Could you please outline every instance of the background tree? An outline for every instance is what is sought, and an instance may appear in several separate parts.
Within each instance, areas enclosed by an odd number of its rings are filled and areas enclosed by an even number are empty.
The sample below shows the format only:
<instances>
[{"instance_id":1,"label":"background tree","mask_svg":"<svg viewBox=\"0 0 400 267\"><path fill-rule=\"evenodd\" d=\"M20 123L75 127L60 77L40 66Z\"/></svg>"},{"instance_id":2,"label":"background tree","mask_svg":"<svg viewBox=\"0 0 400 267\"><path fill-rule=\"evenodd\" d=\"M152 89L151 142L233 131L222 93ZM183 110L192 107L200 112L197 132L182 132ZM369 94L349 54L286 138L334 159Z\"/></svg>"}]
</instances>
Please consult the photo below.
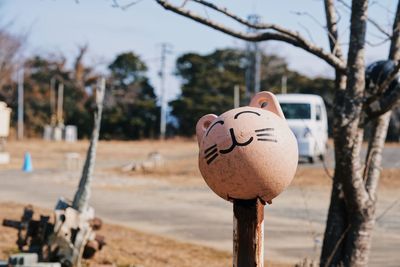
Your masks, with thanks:
<instances>
[{"instance_id":1,"label":"background tree","mask_svg":"<svg viewBox=\"0 0 400 267\"><path fill-rule=\"evenodd\" d=\"M221 49L206 55L201 55L194 53L184 54L177 59L176 66L176 74L181 78L182 84L180 97L170 103L172 110L172 115L176 117L178 124L178 132L183 135L190 136L194 134L194 127L198 119L206 113L211 113L220 114L233 107L233 91L235 85L239 85L241 89L240 93L243 105L247 105L248 101L245 96L245 82L246 62L247 58L246 51L238 49ZM315 93L323 91L323 97L328 106L333 102L333 90L334 84L332 80L321 78L311 79L296 72L289 70L287 63L283 58L275 55L268 55L262 52L260 70L262 75L261 84L261 89L271 91L277 93L281 93L281 79L283 75L288 77L287 91L293 93Z\"/></svg>"},{"instance_id":2,"label":"background tree","mask_svg":"<svg viewBox=\"0 0 400 267\"><path fill-rule=\"evenodd\" d=\"M194 53L184 54L177 59L176 68L177 75L182 79L181 96L177 99L171 102L172 110L172 114L177 118L179 126L179 133L185 135L190 136L194 134L194 126L199 118L207 113L211 113L220 114L226 110L233 107L233 89L235 85L241 85L241 93L243 96L244 90L244 74L245 68L243 60L245 59L245 52L231 49L224 50L218 50L208 55L202 56Z\"/></svg>"},{"instance_id":3,"label":"background tree","mask_svg":"<svg viewBox=\"0 0 400 267\"><path fill-rule=\"evenodd\" d=\"M10 105L13 101L14 93L13 83L14 85L13 79L20 63L19 59L19 55L21 51L24 41L22 37L10 34L5 26L0 26L0 101L4 101Z\"/></svg>"},{"instance_id":4,"label":"background tree","mask_svg":"<svg viewBox=\"0 0 400 267\"><path fill-rule=\"evenodd\" d=\"M55 123L50 106L50 86L52 79L56 93L59 84L63 83L64 89L63 119L65 125L77 125L80 138L90 136L92 127L92 110L94 106L93 89L99 76L92 67L84 64L83 60L88 50L88 45L78 46L78 52L72 68L68 68L66 60L63 56L34 56L25 60L24 69L24 102L25 132L27 137L42 137L44 125ZM108 88L103 115L101 138L113 139L133 139L155 137L158 133L159 110L156 104L156 97L146 75L146 65L132 52L118 55L109 67L110 73L108 80ZM0 72L4 77L3 84L0 88L0 101L5 101L13 110L17 110L17 86L13 78L15 74L15 68L10 67ZM17 113L13 111L13 124L15 125L17 118Z\"/></svg>"},{"instance_id":5,"label":"background tree","mask_svg":"<svg viewBox=\"0 0 400 267\"><path fill-rule=\"evenodd\" d=\"M119 54L116 58L109 66L110 73L108 90L106 94L103 114L102 131L103 138L135 139L147 137L153 138L158 135L159 115L159 109L156 104L156 96L153 88L150 84L146 74L147 68L145 64L138 56L131 52Z\"/></svg>"},{"instance_id":6,"label":"background tree","mask_svg":"<svg viewBox=\"0 0 400 267\"><path fill-rule=\"evenodd\" d=\"M333 0L323 0L325 10L327 35L330 46L330 52L303 37L300 33L272 23L261 23L253 24L226 9L204 0L194 0L190 1L211 9L236 21L244 26L259 30L255 33L234 29L189 10L185 6L186 0L182 6L177 6L165 0L155 0L164 8L203 24L222 32L241 39L255 42L273 40L286 42L318 57L333 67L335 71L335 82L336 94L334 104L334 119L335 169L330 205L320 262L321 266L367 266L371 243L371 236L375 218L376 196L376 191L379 180L381 165L381 155L390 116L390 110L399 103L400 95L400 89L387 86L394 77L395 72L384 82L376 87L365 90L365 51L367 20L391 40L389 59L396 60L396 66L400 66L398 62L400 47L400 2L397 7L391 35L384 31L372 19L368 18L368 0L353 0L350 7L350 28L348 52L346 60L339 39L336 9ZM363 166L360 155L366 122L372 122L372 137L369 143L366 162L371 164ZM400 69L395 67L396 72Z\"/></svg>"},{"instance_id":7,"label":"background tree","mask_svg":"<svg viewBox=\"0 0 400 267\"><path fill-rule=\"evenodd\" d=\"M61 82L64 86L64 124L69 125L75 125L78 127L80 136L89 136L91 127L90 124L90 114L86 107L89 97L88 93L84 87L78 86L73 77L73 71L69 70L65 67L66 63L65 58L44 58L39 55L27 60L25 64L24 99L25 117L25 125L27 136L36 136L42 134L44 125L51 123L50 96L50 81L55 78L55 90Z\"/></svg>"}]
</instances>

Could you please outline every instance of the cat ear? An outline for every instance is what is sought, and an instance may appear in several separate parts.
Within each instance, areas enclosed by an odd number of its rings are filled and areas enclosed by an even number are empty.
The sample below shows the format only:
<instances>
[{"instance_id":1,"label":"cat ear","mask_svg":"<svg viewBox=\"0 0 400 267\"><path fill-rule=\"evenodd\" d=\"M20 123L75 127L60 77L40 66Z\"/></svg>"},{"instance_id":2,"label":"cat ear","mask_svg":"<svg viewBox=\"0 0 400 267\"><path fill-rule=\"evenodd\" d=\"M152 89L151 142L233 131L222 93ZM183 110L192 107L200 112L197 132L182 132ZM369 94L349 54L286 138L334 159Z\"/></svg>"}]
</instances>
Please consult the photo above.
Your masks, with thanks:
<instances>
[{"instance_id":1,"label":"cat ear","mask_svg":"<svg viewBox=\"0 0 400 267\"><path fill-rule=\"evenodd\" d=\"M266 91L262 91L262 92L257 93L252 99L249 105L249 106L264 109L270 111L274 113L283 119L285 119L285 118L279 103L275 95L270 92Z\"/></svg>"},{"instance_id":2,"label":"cat ear","mask_svg":"<svg viewBox=\"0 0 400 267\"><path fill-rule=\"evenodd\" d=\"M219 117L213 114L207 114L200 118L196 125L196 134L199 145L201 141L205 132L209 126L210 126L212 121Z\"/></svg>"}]
</instances>

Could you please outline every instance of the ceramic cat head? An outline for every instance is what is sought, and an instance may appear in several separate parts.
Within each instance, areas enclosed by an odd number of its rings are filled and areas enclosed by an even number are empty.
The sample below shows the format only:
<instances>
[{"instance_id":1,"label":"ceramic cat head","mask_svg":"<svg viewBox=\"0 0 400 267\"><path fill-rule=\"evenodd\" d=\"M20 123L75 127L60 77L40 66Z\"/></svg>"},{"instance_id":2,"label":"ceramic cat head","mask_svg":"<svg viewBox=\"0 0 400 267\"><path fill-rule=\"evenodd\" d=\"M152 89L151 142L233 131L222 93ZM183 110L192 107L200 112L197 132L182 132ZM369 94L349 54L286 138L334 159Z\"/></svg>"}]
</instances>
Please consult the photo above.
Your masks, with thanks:
<instances>
[{"instance_id":1,"label":"ceramic cat head","mask_svg":"<svg viewBox=\"0 0 400 267\"><path fill-rule=\"evenodd\" d=\"M288 126L277 99L272 93L264 91L254 96L249 106L232 109L218 116L211 114L203 116L196 125L196 131L199 147L199 169L209 187L218 195L226 200L237 199L253 199L259 197L268 203L283 191L291 182L295 174L298 162L298 150L296 138Z\"/></svg>"}]
</instances>

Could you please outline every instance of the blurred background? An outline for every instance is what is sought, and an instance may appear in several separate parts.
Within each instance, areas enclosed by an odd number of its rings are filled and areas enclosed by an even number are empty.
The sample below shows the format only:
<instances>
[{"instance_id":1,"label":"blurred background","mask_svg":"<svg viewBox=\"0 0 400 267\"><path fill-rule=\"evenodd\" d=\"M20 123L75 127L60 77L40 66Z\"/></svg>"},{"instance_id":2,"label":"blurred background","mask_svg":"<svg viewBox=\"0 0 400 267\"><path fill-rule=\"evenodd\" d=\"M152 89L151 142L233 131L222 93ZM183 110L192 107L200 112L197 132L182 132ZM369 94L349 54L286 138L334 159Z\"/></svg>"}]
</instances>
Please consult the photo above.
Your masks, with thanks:
<instances>
[{"instance_id":1,"label":"blurred background","mask_svg":"<svg viewBox=\"0 0 400 267\"><path fill-rule=\"evenodd\" d=\"M0 218L19 219L24 205L31 204L42 213L50 214L59 196L71 199L78 183L93 127L93 114L96 109L96 89L102 77L107 81L91 201L97 213L106 223L103 233L106 237L107 246L95 258L95 264L113 264L119 266L225 266L232 264L232 204L220 199L207 187L197 167L198 146L194 136L196 121L207 113L220 114L239 105L244 107L255 92L267 90L277 94L315 94L321 96L327 111L328 134L331 138L335 88L333 68L320 59L290 45L274 41L251 43L239 40L166 11L154 1L148 0L1 0L0 5L0 161ZM266 266L291 266L305 259L318 261L321 249L330 199L334 161L333 141L329 138L323 160L300 161L292 186L265 208L265 252ZM370 266L398 266L400 238L400 201L398 192L400 171L400 108L392 111L383 159ZM271 21L300 33L329 51L322 0L276 1L267 0L236 1L220 0L219 4L252 22ZM390 43L380 30L370 26L367 39L366 64L386 58ZM396 1L371 1L369 11L382 28L391 30ZM349 1L337 1L343 53L347 54L350 16ZM5 258L16 252L15 231L0 226L0 257ZM170 1L189 8L208 18L219 20L234 28L238 25L214 12L185 1ZM367 147L364 143L361 155L365 158ZM370 131L366 130L366 142Z\"/></svg>"}]
</instances>

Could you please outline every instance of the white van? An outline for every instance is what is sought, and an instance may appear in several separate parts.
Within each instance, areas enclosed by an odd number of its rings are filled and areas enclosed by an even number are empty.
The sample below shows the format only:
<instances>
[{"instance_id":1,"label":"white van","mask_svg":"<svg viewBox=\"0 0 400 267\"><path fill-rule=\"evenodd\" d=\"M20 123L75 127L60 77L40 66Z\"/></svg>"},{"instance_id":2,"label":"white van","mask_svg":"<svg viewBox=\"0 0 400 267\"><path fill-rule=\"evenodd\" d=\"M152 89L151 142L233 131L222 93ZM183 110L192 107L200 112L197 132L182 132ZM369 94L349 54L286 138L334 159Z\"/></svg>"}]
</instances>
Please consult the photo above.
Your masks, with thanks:
<instances>
[{"instance_id":1,"label":"white van","mask_svg":"<svg viewBox=\"0 0 400 267\"><path fill-rule=\"evenodd\" d=\"M322 160L325 155L328 137L328 126L326 109L322 98L318 95L306 94L281 94L276 96L279 101L289 126L295 135L298 143L299 152L299 156L307 159L310 163L314 162L316 158L320 158Z\"/></svg>"}]
</instances>

